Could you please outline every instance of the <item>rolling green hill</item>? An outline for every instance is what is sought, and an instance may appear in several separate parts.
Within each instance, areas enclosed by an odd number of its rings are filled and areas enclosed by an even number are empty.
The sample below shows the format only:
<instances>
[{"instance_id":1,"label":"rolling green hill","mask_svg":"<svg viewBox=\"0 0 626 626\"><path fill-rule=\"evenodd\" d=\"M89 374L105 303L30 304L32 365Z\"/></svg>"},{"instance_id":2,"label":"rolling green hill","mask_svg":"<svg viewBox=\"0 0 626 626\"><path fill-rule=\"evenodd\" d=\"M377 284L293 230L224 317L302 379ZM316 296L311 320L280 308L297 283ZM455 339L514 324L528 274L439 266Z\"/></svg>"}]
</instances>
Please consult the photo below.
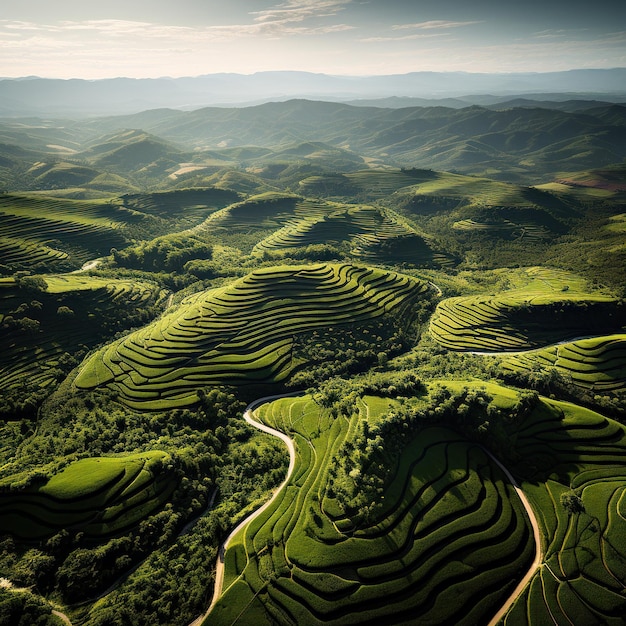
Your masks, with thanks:
<instances>
[{"instance_id":1,"label":"rolling green hill","mask_svg":"<svg viewBox=\"0 0 626 626\"><path fill-rule=\"evenodd\" d=\"M188 298L173 312L154 323L108 346L84 362L74 382L78 388L87 389L104 386L115 390L120 401L131 407L150 410L192 405L198 402L197 390L208 385L271 385L286 380L295 369L306 364L295 357L294 344L297 336L338 326L353 329L357 335L360 328L369 322L393 314L407 316L403 323L410 323L412 304L426 294L428 287L420 281L394 273L350 265L321 264L309 266L283 266L258 270L227 287L200 293ZM378 348L373 342L369 347L372 357Z\"/></svg>"},{"instance_id":2,"label":"rolling green hill","mask_svg":"<svg viewBox=\"0 0 626 626\"><path fill-rule=\"evenodd\" d=\"M607 334L619 331L626 326L626 312L622 301L612 296L586 291L579 288L581 280L564 272L549 271L539 268L532 268L525 271L528 281L525 286L495 294L456 297L444 300L438 306L430 322L429 332L437 342L449 349L491 352L525 350L556 343L563 340L589 335Z\"/></svg>"},{"instance_id":3,"label":"rolling green hill","mask_svg":"<svg viewBox=\"0 0 626 626\"><path fill-rule=\"evenodd\" d=\"M120 456L83 459L72 463L54 475L41 486L22 489L16 486L19 476L11 479L12 484L0 482L0 507L2 511L1 532L31 541L48 537L65 528L77 528L91 538L117 534L141 520L163 505L168 499L176 485L176 473L166 470L171 457L163 452L153 451L148 453Z\"/></svg>"}]
</instances>

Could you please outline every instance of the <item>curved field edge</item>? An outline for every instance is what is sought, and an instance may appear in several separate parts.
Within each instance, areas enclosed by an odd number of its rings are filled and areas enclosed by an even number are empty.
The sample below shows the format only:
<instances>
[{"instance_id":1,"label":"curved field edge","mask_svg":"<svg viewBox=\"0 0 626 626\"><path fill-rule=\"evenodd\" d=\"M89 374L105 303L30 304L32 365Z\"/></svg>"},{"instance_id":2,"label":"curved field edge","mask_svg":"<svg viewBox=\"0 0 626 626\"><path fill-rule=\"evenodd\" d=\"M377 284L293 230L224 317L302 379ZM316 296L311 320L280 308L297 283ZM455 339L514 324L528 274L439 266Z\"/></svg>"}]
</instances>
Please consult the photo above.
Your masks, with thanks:
<instances>
[{"instance_id":1,"label":"curved field edge","mask_svg":"<svg viewBox=\"0 0 626 626\"><path fill-rule=\"evenodd\" d=\"M170 455L161 450L120 456L87 458L75 461L53 475L40 486L21 486L19 476L14 476L0 484L0 531L28 540L39 539L50 536L64 528L79 528L88 538L112 535L132 526L164 504L172 493L178 482L175 472L169 469Z\"/></svg>"},{"instance_id":2,"label":"curved field edge","mask_svg":"<svg viewBox=\"0 0 626 626\"><path fill-rule=\"evenodd\" d=\"M537 514L544 540L544 561L504 619L506 625L556 623L597 624L621 624L626 610L626 517L624 507L626 496L626 427L591 410L566 402L542 398L518 421L515 447L518 458L514 471L521 479L523 488Z\"/></svg>"},{"instance_id":3,"label":"curved field edge","mask_svg":"<svg viewBox=\"0 0 626 626\"><path fill-rule=\"evenodd\" d=\"M626 389L626 334L614 334L600 337L583 339L558 345L508 356L501 357L500 364L504 372L513 374L522 373L529 374L539 371L549 372L554 371L570 384L587 391L598 393L621 391Z\"/></svg>"},{"instance_id":4,"label":"curved field edge","mask_svg":"<svg viewBox=\"0 0 626 626\"><path fill-rule=\"evenodd\" d=\"M525 351L587 336L620 332L626 325L626 311L622 300L611 295L595 291L577 276L548 268L530 268L522 274L523 284L515 288L497 293L453 297L440 302L430 322L429 331L437 343L451 350L491 353Z\"/></svg>"},{"instance_id":5,"label":"curved field edge","mask_svg":"<svg viewBox=\"0 0 626 626\"><path fill-rule=\"evenodd\" d=\"M398 319L411 320L411 306L429 292L428 285L414 278L393 272L346 264L321 264L309 266L279 266L258 270L225 287L200 293L186 299L178 309L155 322L109 345L86 360L82 365L75 380L76 387L85 389L106 386L116 391L121 402L131 407L150 410L190 405L197 402L197 389L206 385L235 384L269 384L283 382L299 364L293 353L293 337L315 330L339 326L355 326L393 314Z\"/></svg>"},{"instance_id":6,"label":"curved field edge","mask_svg":"<svg viewBox=\"0 0 626 626\"><path fill-rule=\"evenodd\" d=\"M488 618L506 598L512 573L523 570L532 559L532 541L524 509L500 469L479 447L464 440L448 429L434 427L426 429L401 453L400 472L405 489L392 495L393 502L378 521L351 534L341 532L326 511L329 466L340 444L365 420L377 417L373 414L391 404L363 398L359 415L331 420L310 398L304 397L265 404L256 414L264 422L290 433L296 445L296 467L289 485L279 495L278 502L233 539L226 555L225 592L205 623L230 623L236 618L261 620L265 623L284 623L293 619L302 623L397 623L417 615L437 620L454 619L470 623L479 617ZM378 537L379 531L391 518L395 526ZM466 507L459 505L458 490L467 498ZM476 589L482 588L483 601L475 603ZM495 544L500 551L495 558Z\"/></svg>"}]
</instances>

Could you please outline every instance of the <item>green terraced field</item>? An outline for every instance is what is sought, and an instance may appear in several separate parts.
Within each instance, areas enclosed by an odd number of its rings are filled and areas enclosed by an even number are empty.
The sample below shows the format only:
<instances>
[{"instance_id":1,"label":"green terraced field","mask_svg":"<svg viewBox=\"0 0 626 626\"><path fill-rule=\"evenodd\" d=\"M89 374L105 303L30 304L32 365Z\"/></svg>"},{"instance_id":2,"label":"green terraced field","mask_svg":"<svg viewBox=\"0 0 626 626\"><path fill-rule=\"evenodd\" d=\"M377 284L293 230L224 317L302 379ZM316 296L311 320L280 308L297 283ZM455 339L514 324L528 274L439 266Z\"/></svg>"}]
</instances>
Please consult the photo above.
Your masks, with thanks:
<instances>
[{"instance_id":1,"label":"green terraced field","mask_svg":"<svg viewBox=\"0 0 626 626\"><path fill-rule=\"evenodd\" d=\"M606 392L626 389L626 335L618 334L580 340L509 356L502 359L501 364L504 371L517 372L529 372L554 368L575 386L595 392Z\"/></svg>"},{"instance_id":2,"label":"green terraced field","mask_svg":"<svg viewBox=\"0 0 626 626\"><path fill-rule=\"evenodd\" d=\"M410 307L429 290L427 285L415 279L391 272L344 264L323 264L306 266L283 266L260 269L226 287L197 294L186 299L177 310L148 326L106 347L83 363L74 384L81 389L105 385L116 391L120 400L132 408L161 409L197 403L197 389L209 385L232 384L266 384L284 381L298 364L291 355L295 335L331 326L356 325L385 316L389 312L405 315L407 323L411 318Z\"/></svg>"},{"instance_id":3,"label":"green terraced field","mask_svg":"<svg viewBox=\"0 0 626 626\"><path fill-rule=\"evenodd\" d=\"M370 262L409 263L415 265L431 265L447 262L447 256L434 253L425 237L419 234L407 224L401 222L388 211L374 207L331 204L320 205L320 210L312 211L303 203L297 203L294 213L298 214L307 213L304 217L291 219L281 228L254 246L253 252L258 253L269 251L286 250L318 244L340 244L346 241L351 247L351 254L359 259Z\"/></svg>"},{"instance_id":4,"label":"green terraced field","mask_svg":"<svg viewBox=\"0 0 626 626\"><path fill-rule=\"evenodd\" d=\"M105 279L66 274L45 277L46 291L28 292L18 287L13 278L0 279L0 337L3 347L3 357L0 369L0 390L7 392L20 389L26 381L30 385L36 384L43 388L57 380L59 359L66 353L72 353L84 346L92 347L114 332L115 323L110 316L119 317L118 309L122 308L128 314L137 314L145 308L153 306L158 299L166 296L156 285L137 281L118 279ZM62 307L69 309L64 315Z\"/></svg>"},{"instance_id":5,"label":"green terraced field","mask_svg":"<svg viewBox=\"0 0 626 626\"><path fill-rule=\"evenodd\" d=\"M125 209L105 201L84 201L60 199L31 194L26 196L6 195L0 197L0 237L16 240L34 241L46 244L57 240L63 245L83 249L89 252L106 253L111 247L124 245L126 239L118 229L129 221L136 221L138 218Z\"/></svg>"},{"instance_id":6,"label":"green terraced field","mask_svg":"<svg viewBox=\"0 0 626 626\"><path fill-rule=\"evenodd\" d=\"M513 239L541 240L551 237L550 233L546 227L533 223L529 223L519 224L507 219L495 220L484 220L467 219L458 221L453 224L453 228L459 231L473 233L478 232L489 236Z\"/></svg>"},{"instance_id":7,"label":"green terraced field","mask_svg":"<svg viewBox=\"0 0 626 626\"><path fill-rule=\"evenodd\" d=\"M567 273L541 268L531 268L525 271L527 284L496 294L491 294L455 297L440 302L431 320L429 332L439 344L453 350L478 351L492 352L525 350L544 346L564 340L588 335L619 331L626 325L625 309L618 300L611 296L588 292L581 288L581 280Z\"/></svg>"},{"instance_id":8,"label":"green terraced field","mask_svg":"<svg viewBox=\"0 0 626 626\"><path fill-rule=\"evenodd\" d=\"M69 255L66 252L52 248L36 241L30 241L9 237L2 237L0 240L0 264L12 270L23 270L41 266L55 268L62 262L68 259Z\"/></svg>"},{"instance_id":9,"label":"green terraced field","mask_svg":"<svg viewBox=\"0 0 626 626\"><path fill-rule=\"evenodd\" d=\"M484 622L494 615L532 559L533 543L524 509L501 471L482 449L443 427L427 427L400 452L397 469L389 488L378 496L383 504L373 518L357 527L340 513L328 482L341 446L362 429L365 421L374 425L395 402L365 395L358 402L359 411L348 418L333 418L308 396L277 400L256 410L257 419L288 434L295 442L297 453L294 474L275 502L230 542L226 555L223 594L204 623L214 625L241 623L274 624L373 624L435 623L473 624Z\"/></svg>"},{"instance_id":10,"label":"green terraced field","mask_svg":"<svg viewBox=\"0 0 626 626\"><path fill-rule=\"evenodd\" d=\"M177 479L173 471L167 469L170 456L163 452L154 451L113 457L100 457L78 460L51 477L47 482L39 487L27 487L23 489L10 485L20 478L15 476L0 483L0 532L9 533L22 539L33 540L48 537L65 528L79 529L88 537L99 537L115 534L133 525L163 505L168 499L177 483Z\"/></svg>"},{"instance_id":11,"label":"green terraced field","mask_svg":"<svg viewBox=\"0 0 626 626\"><path fill-rule=\"evenodd\" d=\"M626 609L626 544L623 540L626 536L626 430L623 426L594 412L569 403L543 399L517 429L515 448L520 458L516 472L524 480L523 487L537 512L544 536L544 562L503 622L509 626L521 624L540 625L547 623L602 624L622 624ZM581 506L576 513L568 513L561 500L566 494L575 494Z\"/></svg>"}]
</instances>

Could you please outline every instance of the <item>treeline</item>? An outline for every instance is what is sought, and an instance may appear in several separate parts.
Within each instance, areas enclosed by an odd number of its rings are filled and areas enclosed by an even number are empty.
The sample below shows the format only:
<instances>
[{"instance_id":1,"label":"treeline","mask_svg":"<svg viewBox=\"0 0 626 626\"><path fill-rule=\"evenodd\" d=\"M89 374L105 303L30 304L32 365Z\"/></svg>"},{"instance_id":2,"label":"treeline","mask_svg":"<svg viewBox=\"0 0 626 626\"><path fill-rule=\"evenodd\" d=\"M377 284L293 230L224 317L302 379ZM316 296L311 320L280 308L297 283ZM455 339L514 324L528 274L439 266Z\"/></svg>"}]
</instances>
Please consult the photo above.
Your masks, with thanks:
<instances>
[{"instance_id":1,"label":"treeline","mask_svg":"<svg viewBox=\"0 0 626 626\"><path fill-rule=\"evenodd\" d=\"M425 295L402 312L388 314L384 317L349 326L332 326L297 335L294 339L293 350L293 360L305 364L289 380L287 384L289 388L306 388L313 387L333 377L363 372L373 367L385 368L389 360L414 346L418 342L424 325L434 307L434 301Z\"/></svg>"},{"instance_id":2,"label":"treeline","mask_svg":"<svg viewBox=\"0 0 626 626\"><path fill-rule=\"evenodd\" d=\"M161 272L182 271L186 263L194 259L211 260L213 252L213 245L207 239L207 235L188 232L182 232L162 236L121 250L113 248L111 252L116 265L133 269Z\"/></svg>"},{"instance_id":3,"label":"treeline","mask_svg":"<svg viewBox=\"0 0 626 626\"><path fill-rule=\"evenodd\" d=\"M509 430L519 424L538 405L539 397L536 392L521 392L517 403L505 412L499 409L485 390L465 387L457 391L438 384L427 395L421 382L415 374L405 373L385 382L381 381L370 387L361 383L354 385L348 380L330 381L314 396L320 405L330 410L331 414L349 416L357 413L356 401L364 392L400 398L400 402L373 426L366 420L360 421L360 430L340 447L330 468L326 495L334 500L356 527L364 523L372 523L383 506L382 495L398 474L400 453L425 427L436 425L449 427L471 440L481 443L511 461L516 460L516 454L510 443Z\"/></svg>"},{"instance_id":4,"label":"treeline","mask_svg":"<svg viewBox=\"0 0 626 626\"><path fill-rule=\"evenodd\" d=\"M10 536L0 537L0 572L19 586L28 586L42 594L56 594L64 603L86 602L84 619L90 624L178 624L192 619L205 609L214 568L217 546L247 506L259 499L283 479L288 459L280 442L249 427L240 417L244 406L229 388L213 388L198 391L198 407L157 413L137 413L119 406L111 392L68 394L66 385L44 405L36 433L29 437L14 436L10 467L5 467L6 478L20 474L21 488L46 482L50 475L77 458L162 449L171 455L170 466L162 470L175 473L178 486L163 508L120 535L99 540L85 538L79 529L65 529L26 549ZM118 590L92 607L90 601L145 558L139 570ZM179 533L196 518L200 519L183 536ZM212 499L213 507L206 517L200 517Z\"/></svg>"}]
</instances>

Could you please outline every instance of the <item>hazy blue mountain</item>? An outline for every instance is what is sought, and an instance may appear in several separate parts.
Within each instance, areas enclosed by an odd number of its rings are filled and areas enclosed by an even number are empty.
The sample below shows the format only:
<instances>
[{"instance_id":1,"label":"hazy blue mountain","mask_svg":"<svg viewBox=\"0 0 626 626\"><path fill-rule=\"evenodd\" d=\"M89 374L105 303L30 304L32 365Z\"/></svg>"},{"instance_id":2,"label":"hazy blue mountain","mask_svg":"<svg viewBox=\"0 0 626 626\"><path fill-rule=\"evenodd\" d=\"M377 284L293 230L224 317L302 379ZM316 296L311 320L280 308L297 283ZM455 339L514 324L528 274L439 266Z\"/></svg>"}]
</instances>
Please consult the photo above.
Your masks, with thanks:
<instances>
[{"instance_id":1,"label":"hazy blue mountain","mask_svg":"<svg viewBox=\"0 0 626 626\"><path fill-rule=\"evenodd\" d=\"M295 72L261 72L249 75L233 74L215 74L185 78L78 80L41 79L36 77L0 80L0 115L68 115L119 114L164 107L190 109L211 105L245 103L294 98L341 100L388 98L457 98L475 94L490 94L486 97L550 93L595 94L610 94L617 99L626 98L626 68L604 70L573 70L564 72L491 74L456 72L417 72L395 75L355 77Z\"/></svg>"}]
</instances>

